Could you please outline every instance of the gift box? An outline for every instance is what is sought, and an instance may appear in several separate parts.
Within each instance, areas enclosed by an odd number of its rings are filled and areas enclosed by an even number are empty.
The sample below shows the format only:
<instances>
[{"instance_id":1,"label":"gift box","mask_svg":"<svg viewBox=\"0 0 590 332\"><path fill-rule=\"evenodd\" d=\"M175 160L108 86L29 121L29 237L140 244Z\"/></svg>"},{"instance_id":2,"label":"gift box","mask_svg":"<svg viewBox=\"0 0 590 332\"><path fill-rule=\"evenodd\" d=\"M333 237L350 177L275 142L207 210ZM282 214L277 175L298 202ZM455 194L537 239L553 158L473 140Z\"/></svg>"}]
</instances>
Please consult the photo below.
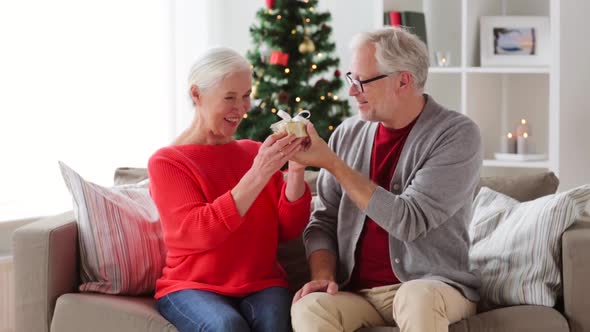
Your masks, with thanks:
<instances>
[{"instance_id":1,"label":"gift box","mask_svg":"<svg viewBox=\"0 0 590 332\"><path fill-rule=\"evenodd\" d=\"M308 137L306 129L307 119L310 115L309 111L302 111L296 116L292 118L287 112L280 110L276 113L283 119L275 123L270 126L273 132L285 132L288 134L292 134L299 138Z\"/></svg>"},{"instance_id":2,"label":"gift box","mask_svg":"<svg viewBox=\"0 0 590 332\"><path fill-rule=\"evenodd\" d=\"M286 66L288 65L289 55L290 54L278 51L273 51L270 56L270 64Z\"/></svg>"}]
</instances>

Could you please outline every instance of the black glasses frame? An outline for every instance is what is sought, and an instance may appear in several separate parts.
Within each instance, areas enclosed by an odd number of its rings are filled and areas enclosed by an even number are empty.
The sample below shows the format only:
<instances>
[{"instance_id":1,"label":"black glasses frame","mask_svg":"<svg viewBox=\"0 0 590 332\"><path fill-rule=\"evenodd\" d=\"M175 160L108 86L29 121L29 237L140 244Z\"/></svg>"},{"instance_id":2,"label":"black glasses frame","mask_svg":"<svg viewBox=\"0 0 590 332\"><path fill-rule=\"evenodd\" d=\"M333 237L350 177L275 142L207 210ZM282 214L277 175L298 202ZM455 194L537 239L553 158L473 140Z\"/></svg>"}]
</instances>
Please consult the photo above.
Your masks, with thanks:
<instances>
[{"instance_id":1,"label":"black glasses frame","mask_svg":"<svg viewBox=\"0 0 590 332\"><path fill-rule=\"evenodd\" d=\"M379 75L369 79L365 80L361 80L353 79L351 76L352 72L347 72L346 75L347 80L350 85L354 85L357 89L357 91L359 86L360 88L360 92L363 93L364 89L363 85L368 83L382 79L389 76L390 75L394 73L392 73Z\"/></svg>"}]
</instances>

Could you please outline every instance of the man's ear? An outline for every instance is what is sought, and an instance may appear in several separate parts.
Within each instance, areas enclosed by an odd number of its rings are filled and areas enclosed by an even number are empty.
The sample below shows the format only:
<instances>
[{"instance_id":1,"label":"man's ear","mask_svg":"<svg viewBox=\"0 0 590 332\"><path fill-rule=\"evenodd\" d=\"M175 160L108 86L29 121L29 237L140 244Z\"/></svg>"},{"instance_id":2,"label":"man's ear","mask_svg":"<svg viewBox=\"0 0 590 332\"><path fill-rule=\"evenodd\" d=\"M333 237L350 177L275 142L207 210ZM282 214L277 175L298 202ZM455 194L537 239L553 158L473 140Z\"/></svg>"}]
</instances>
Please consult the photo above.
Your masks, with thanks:
<instances>
[{"instance_id":1,"label":"man's ear","mask_svg":"<svg viewBox=\"0 0 590 332\"><path fill-rule=\"evenodd\" d=\"M412 77L410 73L408 72L402 72L399 76L399 87L402 88L407 88L412 82Z\"/></svg>"},{"instance_id":2,"label":"man's ear","mask_svg":"<svg viewBox=\"0 0 590 332\"><path fill-rule=\"evenodd\" d=\"M191 85L190 90L190 94L191 100L192 100L194 105L199 105L202 97L200 89L195 85Z\"/></svg>"}]
</instances>

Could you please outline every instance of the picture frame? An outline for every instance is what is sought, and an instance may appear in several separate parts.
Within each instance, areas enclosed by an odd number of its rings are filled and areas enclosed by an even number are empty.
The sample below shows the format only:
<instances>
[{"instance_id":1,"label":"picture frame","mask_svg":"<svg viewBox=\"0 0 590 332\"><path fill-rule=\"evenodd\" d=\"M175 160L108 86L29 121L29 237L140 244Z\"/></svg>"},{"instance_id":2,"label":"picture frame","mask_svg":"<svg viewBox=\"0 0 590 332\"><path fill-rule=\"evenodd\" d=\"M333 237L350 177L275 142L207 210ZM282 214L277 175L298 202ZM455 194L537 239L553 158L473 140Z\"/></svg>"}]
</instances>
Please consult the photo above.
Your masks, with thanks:
<instances>
[{"instance_id":1,"label":"picture frame","mask_svg":"<svg viewBox=\"0 0 590 332\"><path fill-rule=\"evenodd\" d=\"M482 16L480 19L480 45L481 67L500 67L504 66L508 67L513 66L537 67L548 66L550 63L550 33L549 18L540 16Z\"/></svg>"}]
</instances>

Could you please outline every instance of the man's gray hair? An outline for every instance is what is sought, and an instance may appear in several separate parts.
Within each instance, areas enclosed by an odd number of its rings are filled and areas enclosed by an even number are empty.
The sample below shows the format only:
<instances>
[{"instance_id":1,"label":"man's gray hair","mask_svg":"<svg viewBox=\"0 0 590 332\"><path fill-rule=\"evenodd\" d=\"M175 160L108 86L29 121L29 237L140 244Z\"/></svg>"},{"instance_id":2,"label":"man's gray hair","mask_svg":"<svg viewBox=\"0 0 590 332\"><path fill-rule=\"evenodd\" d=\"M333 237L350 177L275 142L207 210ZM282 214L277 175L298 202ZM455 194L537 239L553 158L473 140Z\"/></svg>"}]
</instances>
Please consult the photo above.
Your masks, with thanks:
<instances>
[{"instance_id":1,"label":"man's gray hair","mask_svg":"<svg viewBox=\"0 0 590 332\"><path fill-rule=\"evenodd\" d=\"M214 86L220 81L228 75L236 72L251 71L251 65L244 57L237 52L227 47L215 47L208 50L198 58L192 66L188 80L189 90L192 85L196 85L202 92Z\"/></svg>"},{"instance_id":2,"label":"man's gray hair","mask_svg":"<svg viewBox=\"0 0 590 332\"><path fill-rule=\"evenodd\" d=\"M396 27L388 27L369 32L358 33L352 40L350 46L354 51L368 44L373 44L376 49L375 55L378 69L384 74L402 71L407 71L414 77L414 87L422 92L427 79L429 66L429 60L428 51L426 45L415 35L402 28Z\"/></svg>"}]
</instances>

